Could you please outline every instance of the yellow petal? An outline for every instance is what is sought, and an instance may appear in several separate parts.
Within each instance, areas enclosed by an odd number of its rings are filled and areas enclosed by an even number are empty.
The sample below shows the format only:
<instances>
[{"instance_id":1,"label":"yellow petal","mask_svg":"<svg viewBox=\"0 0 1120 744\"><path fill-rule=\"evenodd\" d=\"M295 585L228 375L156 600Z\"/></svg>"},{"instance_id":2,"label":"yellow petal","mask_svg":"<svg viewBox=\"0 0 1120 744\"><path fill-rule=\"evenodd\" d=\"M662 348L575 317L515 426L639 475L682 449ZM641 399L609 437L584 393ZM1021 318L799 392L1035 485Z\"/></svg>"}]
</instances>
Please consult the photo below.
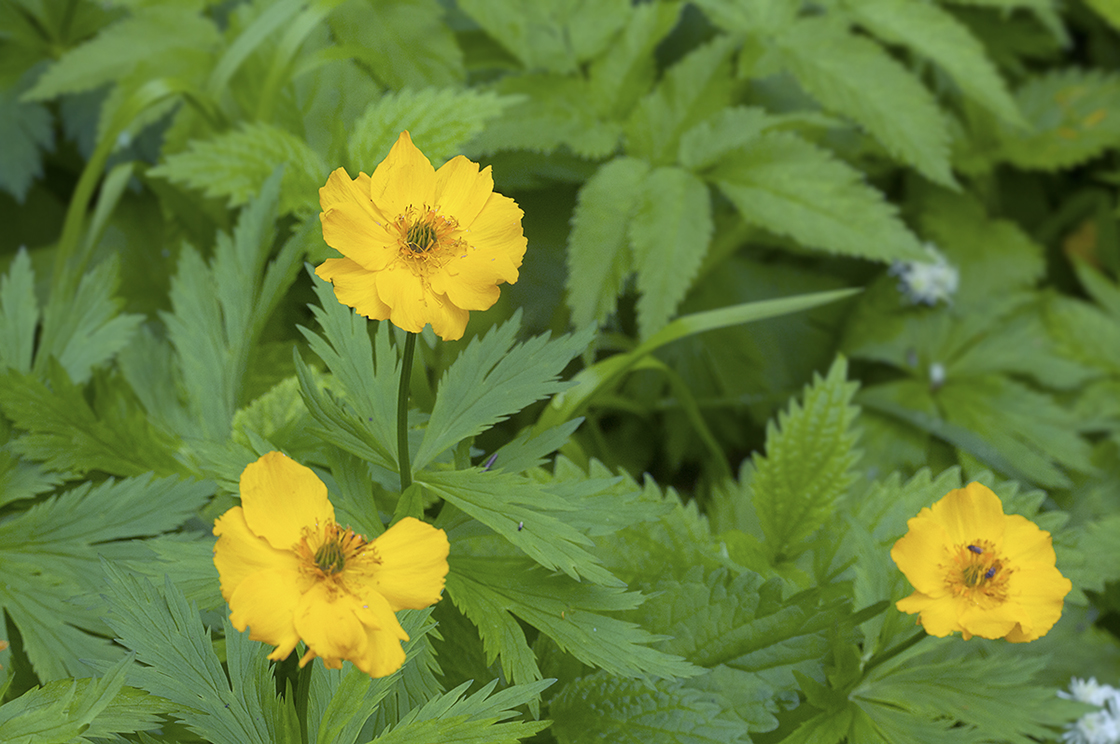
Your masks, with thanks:
<instances>
[{"instance_id":1,"label":"yellow petal","mask_svg":"<svg viewBox=\"0 0 1120 744\"><path fill-rule=\"evenodd\" d=\"M458 307L468 310L485 310L490 308L501 295L497 284L504 281L493 269L494 263L480 252L468 247L431 276L430 283L434 292L446 295L451 302Z\"/></svg>"},{"instance_id":2,"label":"yellow petal","mask_svg":"<svg viewBox=\"0 0 1120 744\"><path fill-rule=\"evenodd\" d=\"M930 509L924 507L915 518L908 520L908 533L897 541L890 551L891 557L913 586L920 592L933 597L943 596L948 590L945 583L945 569L942 564L946 561L949 539L943 524L932 516Z\"/></svg>"},{"instance_id":3,"label":"yellow petal","mask_svg":"<svg viewBox=\"0 0 1120 744\"><path fill-rule=\"evenodd\" d=\"M401 133L386 158L377 167L371 177L369 194L372 200L390 220L403 213L410 205L420 209L425 205L434 206L435 185L436 181L435 171L428 159L413 145L409 133L405 131Z\"/></svg>"},{"instance_id":4,"label":"yellow petal","mask_svg":"<svg viewBox=\"0 0 1120 744\"><path fill-rule=\"evenodd\" d=\"M448 569L449 544L445 532L410 516L400 521L372 542L382 562L378 569L369 576L370 587L386 599L393 612L403 609L422 609L439 601Z\"/></svg>"},{"instance_id":5,"label":"yellow petal","mask_svg":"<svg viewBox=\"0 0 1120 744\"><path fill-rule=\"evenodd\" d=\"M928 634L940 637L944 637L954 632L962 630L958 620L958 608L955 598L948 596L935 599L916 592L895 604L900 611L910 614L919 613L919 620Z\"/></svg>"},{"instance_id":6,"label":"yellow petal","mask_svg":"<svg viewBox=\"0 0 1120 744\"><path fill-rule=\"evenodd\" d=\"M356 615L357 601L351 594L339 593L333 596L325 583L319 582L303 594L295 611L295 626L299 635L315 655L323 658L328 667L336 666L341 659L354 659L365 655L367 646L367 631Z\"/></svg>"},{"instance_id":7,"label":"yellow petal","mask_svg":"<svg viewBox=\"0 0 1120 744\"><path fill-rule=\"evenodd\" d=\"M1053 566L1030 569L1025 568L1013 575L1009 583L1009 593L1021 608L1025 617L1019 618L1022 626L1020 642L1034 640L1046 634L1061 617L1065 597L1072 588L1072 583Z\"/></svg>"},{"instance_id":8,"label":"yellow petal","mask_svg":"<svg viewBox=\"0 0 1120 744\"><path fill-rule=\"evenodd\" d=\"M397 620L387 601L375 591L363 597L364 606L358 616L363 618L367 634L366 652L363 656L350 659L356 666L372 677L385 677L399 669L405 660L405 654L400 642L410 639Z\"/></svg>"},{"instance_id":9,"label":"yellow petal","mask_svg":"<svg viewBox=\"0 0 1120 744\"><path fill-rule=\"evenodd\" d=\"M446 340L455 340L463 335L469 316L467 311L457 307L444 296L434 294L425 287L421 279L404 265L394 265L376 275L377 291L382 300L391 308L390 321L399 328L414 333L420 332L426 324L430 323L437 335Z\"/></svg>"},{"instance_id":10,"label":"yellow petal","mask_svg":"<svg viewBox=\"0 0 1120 744\"><path fill-rule=\"evenodd\" d=\"M245 468L240 479L240 490L245 519L250 531L266 539L275 548L282 550L290 549L300 541L302 529L334 521L334 511L328 499L326 487L313 471L278 452L269 452Z\"/></svg>"},{"instance_id":11,"label":"yellow petal","mask_svg":"<svg viewBox=\"0 0 1120 744\"><path fill-rule=\"evenodd\" d=\"M1016 602L1006 600L987 607L963 603L960 609L959 622L962 628L966 629L970 634L991 639L1002 638L1010 632L1020 620L1025 618L1025 612Z\"/></svg>"},{"instance_id":12,"label":"yellow petal","mask_svg":"<svg viewBox=\"0 0 1120 744\"><path fill-rule=\"evenodd\" d=\"M1004 541L1001 552L1012 566L1024 568L1029 565L1055 566L1056 558L1050 533L1041 529L1031 521L1020 515L1006 515L1005 520Z\"/></svg>"},{"instance_id":13,"label":"yellow petal","mask_svg":"<svg viewBox=\"0 0 1120 744\"><path fill-rule=\"evenodd\" d=\"M521 222L524 213L511 198L493 192L487 200L483 208L471 224L462 226L468 230L463 236L471 246L483 251L486 259L494 259L495 269L506 283L515 283L518 278L518 269L521 265L527 245Z\"/></svg>"},{"instance_id":14,"label":"yellow petal","mask_svg":"<svg viewBox=\"0 0 1120 744\"><path fill-rule=\"evenodd\" d=\"M374 272L368 271L357 263L347 258L328 259L316 269L316 276L333 283L335 295L339 302L355 309L360 314L373 320L384 320L390 317L390 307L381 300L377 292Z\"/></svg>"},{"instance_id":15,"label":"yellow petal","mask_svg":"<svg viewBox=\"0 0 1120 744\"><path fill-rule=\"evenodd\" d=\"M271 570L298 571L298 561L296 555L290 551L277 549L251 531L246 523L242 507L233 507L216 520L213 532L219 538L214 547L214 561L219 573L222 595L228 602L237 588L247 577L259 572Z\"/></svg>"},{"instance_id":16,"label":"yellow petal","mask_svg":"<svg viewBox=\"0 0 1120 744\"><path fill-rule=\"evenodd\" d=\"M379 270L396 258L398 248L395 237L384 228L392 219L381 214L369 197L369 177L362 174L352 182L343 168L339 168L330 175L326 184L320 189L321 219L324 239L326 243L369 270Z\"/></svg>"},{"instance_id":17,"label":"yellow petal","mask_svg":"<svg viewBox=\"0 0 1120 744\"><path fill-rule=\"evenodd\" d=\"M934 517L944 525L950 541L955 545L965 544L978 539L987 539L992 541L998 550L1002 543L1004 524L1004 516L1000 500L991 490L976 481L961 489L954 489L930 508Z\"/></svg>"},{"instance_id":18,"label":"yellow petal","mask_svg":"<svg viewBox=\"0 0 1120 744\"><path fill-rule=\"evenodd\" d=\"M294 614L301 597L298 588L299 574L284 570L269 570L256 573L242 581L229 599L231 623L239 630L250 629L250 638L276 646L269 658L275 660L285 659L295 647L300 637L294 622Z\"/></svg>"},{"instance_id":19,"label":"yellow petal","mask_svg":"<svg viewBox=\"0 0 1120 744\"><path fill-rule=\"evenodd\" d=\"M493 181L489 165L480 172L479 165L463 156L457 156L446 163L436 171L434 205L442 215L453 218L462 226L470 225L479 213L493 191Z\"/></svg>"}]
</instances>

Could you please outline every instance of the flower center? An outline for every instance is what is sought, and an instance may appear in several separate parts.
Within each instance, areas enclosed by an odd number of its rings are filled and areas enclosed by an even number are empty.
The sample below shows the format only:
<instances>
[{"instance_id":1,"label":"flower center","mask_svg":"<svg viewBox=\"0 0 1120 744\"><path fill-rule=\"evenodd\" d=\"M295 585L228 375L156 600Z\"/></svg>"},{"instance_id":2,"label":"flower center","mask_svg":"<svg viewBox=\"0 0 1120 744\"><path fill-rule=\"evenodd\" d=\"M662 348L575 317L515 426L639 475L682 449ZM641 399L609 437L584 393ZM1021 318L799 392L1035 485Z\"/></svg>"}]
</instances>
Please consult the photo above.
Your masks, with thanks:
<instances>
[{"instance_id":1,"label":"flower center","mask_svg":"<svg viewBox=\"0 0 1120 744\"><path fill-rule=\"evenodd\" d=\"M363 566L381 562L374 546L349 528L343 529L333 522L329 522L324 527L304 528L300 543L294 548L300 560L300 572L315 581L330 581L336 584L343 579L347 571L361 570Z\"/></svg>"},{"instance_id":2,"label":"flower center","mask_svg":"<svg viewBox=\"0 0 1120 744\"><path fill-rule=\"evenodd\" d=\"M977 605L984 598L1001 604L1007 597L1007 582L1013 570L1007 566L990 541L984 540L975 540L970 543L958 546L952 554L952 559L946 574L946 584L955 596L964 596Z\"/></svg>"},{"instance_id":3,"label":"flower center","mask_svg":"<svg viewBox=\"0 0 1120 744\"><path fill-rule=\"evenodd\" d=\"M404 261L415 274L423 276L433 269L440 267L450 258L454 251L459 250L464 244L463 239L451 237L458 229L458 222L453 218L440 214L437 208L424 205L419 208L410 206L392 222L390 228L396 232L400 258Z\"/></svg>"}]
</instances>

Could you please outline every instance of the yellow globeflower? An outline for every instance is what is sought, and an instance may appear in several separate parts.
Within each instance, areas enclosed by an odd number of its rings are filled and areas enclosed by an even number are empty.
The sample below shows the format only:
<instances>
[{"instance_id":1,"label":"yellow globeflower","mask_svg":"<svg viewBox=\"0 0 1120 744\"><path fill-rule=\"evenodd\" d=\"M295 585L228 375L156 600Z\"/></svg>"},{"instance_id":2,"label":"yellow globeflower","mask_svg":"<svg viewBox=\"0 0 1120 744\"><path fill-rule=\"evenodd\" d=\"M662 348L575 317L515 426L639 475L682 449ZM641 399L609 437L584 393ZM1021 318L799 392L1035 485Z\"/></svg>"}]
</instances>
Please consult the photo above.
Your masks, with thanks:
<instances>
[{"instance_id":1,"label":"yellow globeflower","mask_svg":"<svg viewBox=\"0 0 1120 744\"><path fill-rule=\"evenodd\" d=\"M393 613L403 609L421 609L439 601L448 567L449 544L444 532L413 518L403 519L372 542L338 525L324 483L310 470L278 452L270 452L245 468L240 479L241 506L232 508L215 521L214 560L220 576L222 594L231 608L231 623L240 630L250 627L250 638L276 646L269 659L286 659L301 638L309 649L299 662L301 667L319 655L327 668L340 668L342 660L349 660L372 677L388 676L403 664L405 657L400 641L409 640Z\"/></svg>"},{"instance_id":2,"label":"yellow globeflower","mask_svg":"<svg viewBox=\"0 0 1120 744\"><path fill-rule=\"evenodd\" d=\"M1050 534L1020 515L1004 515L1000 499L987 487L975 482L961 489L955 489L908 521L908 533L894 544L890 555L917 591L895 604L900 611L918 615L927 633L941 638L959 630L966 641L974 635L986 638L1004 638L1011 642L1028 642L1045 635L1061 616L1064 597L1073 586L1055 567L1056 558Z\"/></svg>"},{"instance_id":3,"label":"yellow globeflower","mask_svg":"<svg viewBox=\"0 0 1120 744\"><path fill-rule=\"evenodd\" d=\"M499 298L499 283L516 283L527 244L521 226L522 211L512 199L495 192L489 166L479 172L479 165L459 155L437 170L413 144L407 131L402 132L386 159L368 176L361 172L353 181L342 167L334 171L320 190L321 218L324 240L345 257L327 260L315 270L317 275L333 283L337 299L370 319L387 320L406 331L419 332L429 322L440 337L451 341L463 336L470 310L488 310Z\"/></svg>"}]
</instances>

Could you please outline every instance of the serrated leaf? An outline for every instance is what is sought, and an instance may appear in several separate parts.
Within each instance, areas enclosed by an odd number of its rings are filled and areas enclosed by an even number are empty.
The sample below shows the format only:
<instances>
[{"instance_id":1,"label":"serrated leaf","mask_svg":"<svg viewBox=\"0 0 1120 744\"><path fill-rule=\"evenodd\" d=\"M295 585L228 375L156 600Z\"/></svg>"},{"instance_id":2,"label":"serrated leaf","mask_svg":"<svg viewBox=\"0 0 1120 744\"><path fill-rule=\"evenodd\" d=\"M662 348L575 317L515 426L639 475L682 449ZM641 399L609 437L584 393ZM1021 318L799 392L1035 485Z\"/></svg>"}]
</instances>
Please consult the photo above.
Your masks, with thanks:
<instances>
[{"instance_id":1,"label":"serrated leaf","mask_svg":"<svg viewBox=\"0 0 1120 744\"><path fill-rule=\"evenodd\" d=\"M570 361L585 350L593 334L591 328L550 340L548 334L535 337L524 343L514 345L514 338L520 326L520 315L515 315L513 319L470 343L441 379L435 404L420 446L412 464L416 470L424 468L437 456L464 439L475 436L534 402L566 389L570 384L560 380L560 374Z\"/></svg>"},{"instance_id":2,"label":"serrated leaf","mask_svg":"<svg viewBox=\"0 0 1120 744\"><path fill-rule=\"evenodd\" d=\"M159 176L202 192L207 196L226 199L231 207L245 205L262 191L263 185L280 164L285 166L279 204L280 212L306 214L316 210L315 197L318 189L326 180L329 170L327 164L302 139L287 131L264 122L245 122L236 130L225 132L207 140L192 140L186 150L166 156L163 163L149 170L149 175Z\"/></svg>"},{"instance_id":3,"label":"serrated leaf","mask_svg":"<svg viewBox=\"0 0 1120 744\"><path fill-rule=\"evenodd\" d=\"M710 198L706 184L684 169L670 167L654 169L644 180L643 194L628 227L640 296L637 304L639 335L644 340L663 328L674 314L690 288L707 252L714 228L712 219Z\"/></svg>"},{"instance_id":4,"label":"serrated leaf","mask_svg":"<svg viewBox=\"0 0 1120 744\"><path fill-rule=\"evenodd\" d=\"M665 677L691 677L700 671L678 657L651 649L648 645L660 639L632 623L600 613L633 609L642 599L637 592L626 592L623 587L608 587L576 582L559 575L548 575L524 559L506 556L453 558L448 580L448 590L455 602L478 627L491 659L511 642L519 646L525 638L508 617L514 615L553 639L560 647L584 663L621 675L650 674ZM482 620L502 620L499 626L483 625Z\"/></svg>"},{"instance_id":5,"label":"serrated leaf","mask_svg":"<svg viewBox=\"0 0 1120 744\"><path fill-rule=\"evenodd\" d=\"M437 167L458 153L464 145L485 129L487 122L519 101L515 96L502 96L490 91L425 88L417 91L407 90L389 93L368 105L364 112L349 128L348 151L352 171L371 173L386 156L401 132L407 130L427 158Z\"/></svg>"},{"instance_id":6,"label":"serrated leaf","mask_svg":"<svg viewBox=\"0 0 1120 744\"><path fill-rule=\"evenodd\" d=\"M34 100L50 99L61 94L90 90L121 79L139 65L163 54L173 53L181 49L206 50L216 47L221 39L214 23L194 9L169 5L158 5L137 10L135 14L106 27L94 38L68 52L45 72L25 97Z\"/></svg>"},{"instance_id":7,"label":"serrated leaf","mask_svg":"<svg viewBox=\"0 0 1120 744\"><path fill-rule=\"evenodd\" d=\"M1000 155L1015 166L1026 169L1054 170L1072 167L1098 156L1109 148L1120 144L1120 75L1106 74L1099 70L1066 69L1050 71L1029 81L1016 92L1016 99L1033 132L1004 131Z\"/></svg>"},{"instance_id":8,"label":"serrated leaf","mask_svg":"<svg viewBox=\"0 0 1120 744\"><path fill-rule=\"evenodd\" d=\"M942 67L971 99L1010 125L1020 125L1024 123L1016 104L981 43L966 26L936 4L912 3L901 0L852 0L848 4L857 22L887 42L903 44Z\"/></svg>"},{"instance_id":9,"label":"serrated leaf","mask_svg":"<svg viewBox=\"0 0 1120 744\"><path fill-rule=\"evenodd\" d=\"M678 156L682 167L695 171L701 171L719 163L723 157L747 145L762 133L770 123L776 121L762 108L738 106L724 109L712 117L701 122L682 133Z\"/></svg>"},{"instance_id":10,"label":"serrated leaf","mask_svg":"<svg viewBox=\"0 0 1120 744\"><path fill-rule=\"evenodd\" d=\"M16 254L11 263L7 274L0 278L0 366L24 373L31 371L36 329L39 317L39 308L34 289L35 279L27 249L21 249Z\"/></svg>"},{"instance_id":11,"label":"serrated leaf","mask_svg":"<svg viewBox=\"0 0 1120 744\"><path fill-rule=\"evenodd\" d=\"M54 139L51 113L38 103L19 100L37 71L33 68L14 86L0 91L0 138L5 144L0 150L0 187L7 191L22 205L32 182L42 176L43 171L41 151L53 149Z\"/></svg>"},{"instance_id":12,"label":"serrated leaf","mask_svg":"<svg viewBox=\"0 0 1120 744\"><path fill-rule=\"evenodd\" d=\"M881 261L929 259L917 239L898 218L895 208L885 202L881 194L866 184L861 173L836 159L829 153L790 133L767 133L755 139L742 149L729 155L709 176L736 207L744 219L778 234L790 236L807 246L845 255Z\"/></svg>"},{"instance_id":13,"label":"serrated leaf","mask_svg":"<svg viewBox=\"0 0 1120 744\"><path fill-rule=\"evenodd\" d=\"M588 94L594 107L607 119L621 119L628 115L638 100L651 86L656 70L655 49L677 24L683 5L677 1L632 5L627 24L602 56L595 60L588 72Z\"/></svg>"},{"instance_id":14,"label":"serrated leaf","mask_svg":"<svg viewBox=\"0 0 1120 744\"><path fill-rule=\"evenodd\" d=\"M798 15L798 9L795 5L779 0L759 0L749 3L742 3L735 0L697 0L697 4L712 21L717 26L733 32L762 33L772 34L791 25Z\"/></svg>"},{"instance_id":15,"label":"serrated leaf","mask_svg":"<svg viewBox=\"0 0 1120 744\"><path fill-rule=\"evenodd\" d=\"M770 422L767 427L766 456L754 456L755 475L752 483L756 513L771 556L778 556L797 550L797 543L809 536L827 521L837 500L842 497L854 479L853 467L858 457L853 450L857 436L852 427L857 411L850 403L858 385L847 382L847 363L842 357L835 360L825 379L815 374L813 384L806 387L802 403L792 402L788 411L780 413L777 423Z\"/></svg>"},{"instance_id":16,"label":"serrated leaf","mask_svg":"<svg viewBox=\"0 0 1120 744\"><path fill-rule=\"evenodd\" d=\"M505 720L519 714L513 709L537 699L542 691L552 684L552 680L510 686L494 694L496 679L470 697L462 697L471 683L467 682L411 711L393 729L381 734L376 740L381 744L420 744L433 741L466 744L514 744L548 727L549 721L511 722Z\"/></svg>"},{"instance_id":17,"label":"serrated leaf","mask_svg":"<svg viewBox=\"0 0 1120 744\"><path fill-rule=\"evenodd\" d=\"M376 78L392 89L444 86L461 83L465 77L463 55L453 29L444 18L445 7L435 0L380 0L376 5L365 3L345 3L332 9L330 23L332 31L345 48L364 63Z\"/></svg>"},{"instance_id":18,"label":"serrated leaf","mask_svg":"<svg viewBox=\"0 0 1120 744\"><path fill-rule=\"evenodd\" d=\"M748 728L742 722L720 717L721 707L713 700L714 696L668 680L644 680L622 679L600 673L569 683L552 702L549 710L556 720L552 730L561 744L585 744L606 740L621 742L647 742L653 744L727 744L747 740Z\"/></svg>"},{"instance_id":19,"label":"serrated leaf","mask_svg":"<svg viewBox=\"0 0 1120 744\"><path fill-rule=\"evenodd\" d=\"M329 669L319 665L313 665L309 681L307 722L308 730L308 740L317 744L354 744L362 728L390 689L389 685L380 684L356 667L351 666L347 671L340 669Z\"/></svg>"},{"instance_id":20,"label":"serrated leaf","mask_svg":"<svg viewBox=\"0 0 1120 744\"><path fill-rule=\"evenodd\" d=\"M914 167L929 179L947 186L955 185L949 162L949 135L946 123L932 96L913 75L899 64L879 45L850 31L829 17L801 18L780 32L773 42L783 64L806 90L826 108L849 117L864 127L897 159Z\"/></svg>"},{"instance_id":21,"label":"serrated leaf","mask_svg":"<svg viewBox=\"0 0 1120 744\"><path fill-rule=\"evenodd\" d=\"M644 190L643 182L651 170L645 161L621 156L603 165L581 188L573 215L567 255L568 271L567 301L572 310L572 323L578 328L585 328L593 322L603 323L616 309L617 298L633 268L631 253L627 246L629 226Z\"/></svg>"},{"instance_id":22,"label":"serrated leaf","mask_svg":"<svg viewBox=\"0 0 1120 744\"><path fill-rule=\"evenodd\" d=\"M34 498L38 495L52 490L63 482L64 474L49 471L39 463L30 462L17 457L9 443L0 448L0 508L19 500Z\"/></svg>"}]
</instances>

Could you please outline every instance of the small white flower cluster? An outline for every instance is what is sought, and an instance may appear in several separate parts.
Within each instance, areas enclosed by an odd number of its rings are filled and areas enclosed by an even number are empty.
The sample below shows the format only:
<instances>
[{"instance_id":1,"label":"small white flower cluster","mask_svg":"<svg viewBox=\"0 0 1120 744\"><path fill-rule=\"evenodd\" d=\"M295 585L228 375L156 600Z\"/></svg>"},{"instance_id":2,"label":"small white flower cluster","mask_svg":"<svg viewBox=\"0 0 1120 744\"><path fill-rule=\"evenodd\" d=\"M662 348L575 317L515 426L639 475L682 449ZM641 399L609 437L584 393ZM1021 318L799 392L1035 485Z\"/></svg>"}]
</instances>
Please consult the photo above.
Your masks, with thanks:
<instances>
[{"instance_id":1,"label":"small white flower cluster","mask_svg":"<svg viewBox=\"0 0 1120 744\"><path fill-rule=\"evenodd\" d=\"M1086 680L1073 677L1069 686L1070 692L1059 691L1058 695L1063 698L1075 700L1098 706L1100 710L1088 713L1069 726L1061 739L1069 744L1120 744L1120 690L1108 685L1099 684L1094 677Z\"/></svg>"},{"instance_id":2,"label":"small white flower cluster","mask_svg":"<svg viewBox=\"0 0 1120 744\"><path fill-rule=\"evenodd\" d=\"M950 302L959 285L959 272L932 243L926 242L923 247L933 260L928 262L912 261L895 261L888 273L899 278L899 291L907 297L912 304L921 304L934 305L941 301Z\"/></svg>"}]
</instances>

